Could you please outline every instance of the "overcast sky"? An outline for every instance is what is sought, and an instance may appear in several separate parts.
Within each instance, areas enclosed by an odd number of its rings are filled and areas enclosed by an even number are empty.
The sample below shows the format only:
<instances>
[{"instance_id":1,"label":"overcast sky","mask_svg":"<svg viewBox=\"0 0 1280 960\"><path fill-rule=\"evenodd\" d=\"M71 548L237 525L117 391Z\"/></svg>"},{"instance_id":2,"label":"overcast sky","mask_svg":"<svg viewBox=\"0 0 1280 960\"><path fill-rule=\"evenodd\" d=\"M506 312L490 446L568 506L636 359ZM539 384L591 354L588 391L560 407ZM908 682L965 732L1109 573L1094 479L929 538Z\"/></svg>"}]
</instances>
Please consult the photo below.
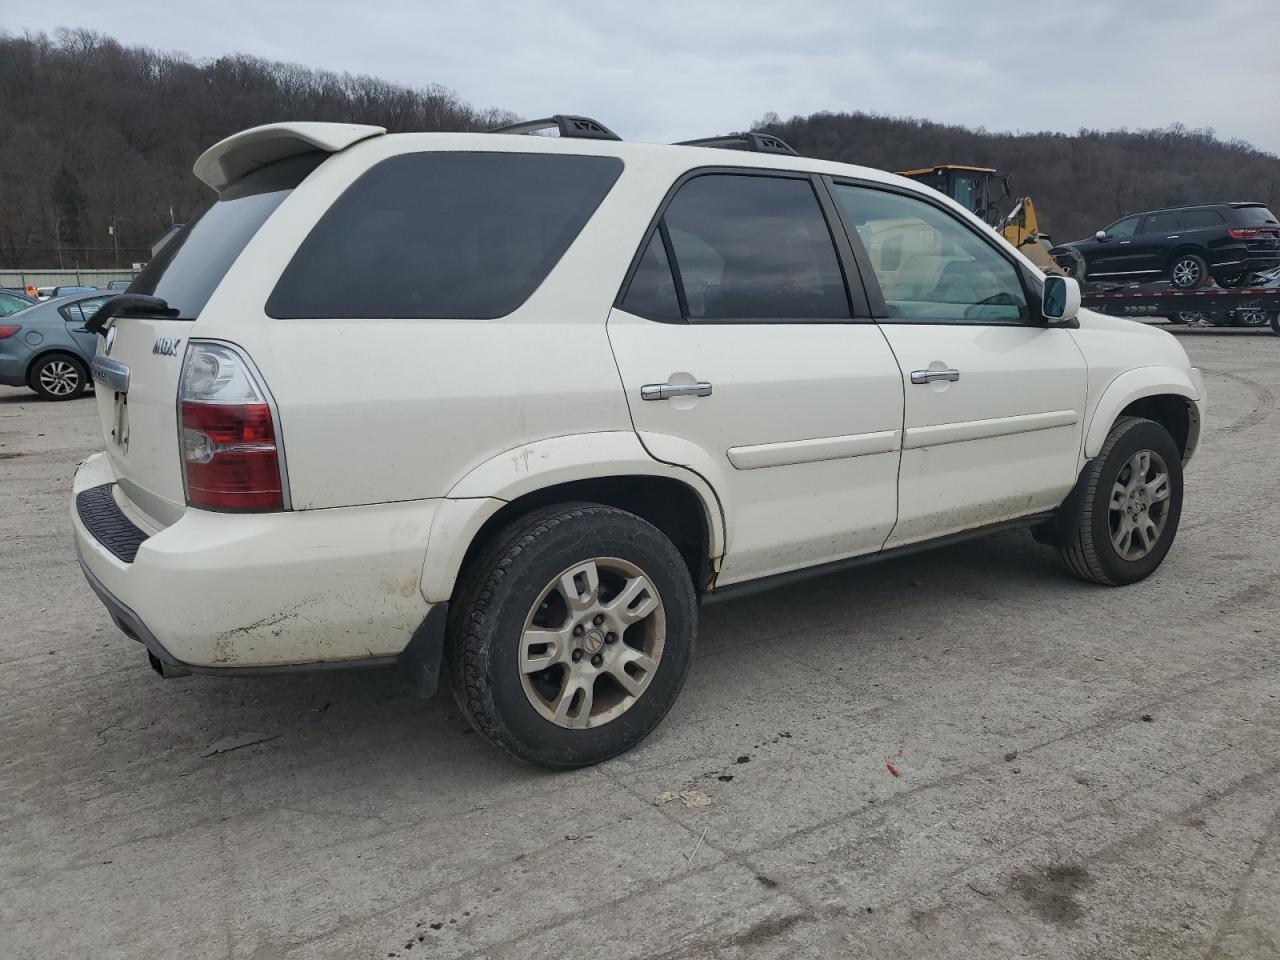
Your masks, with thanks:
<instances>
[{"instance_id":1,"label":"overcast sky","mask_svg":"<svg viewBox=\"0 0 1280 960\"><path fill-rule=\"evenodd\" d=\"M1280 0L798 0L757 3L750 0L543 0L467 2L243 0L191 3L186 0L0 0L0 29L50 31L60 26L91 28L124 41L208 57L236 51L333 70L366 73L409 85L444 84L475 106L499 106L530 118L563 111L594 116L628 139L666 141L744 128L770 110L784 117L824 110L878 112L1002 130L1150 127L1182 122L1280 154Z\"/></svg>"}]
</instances>

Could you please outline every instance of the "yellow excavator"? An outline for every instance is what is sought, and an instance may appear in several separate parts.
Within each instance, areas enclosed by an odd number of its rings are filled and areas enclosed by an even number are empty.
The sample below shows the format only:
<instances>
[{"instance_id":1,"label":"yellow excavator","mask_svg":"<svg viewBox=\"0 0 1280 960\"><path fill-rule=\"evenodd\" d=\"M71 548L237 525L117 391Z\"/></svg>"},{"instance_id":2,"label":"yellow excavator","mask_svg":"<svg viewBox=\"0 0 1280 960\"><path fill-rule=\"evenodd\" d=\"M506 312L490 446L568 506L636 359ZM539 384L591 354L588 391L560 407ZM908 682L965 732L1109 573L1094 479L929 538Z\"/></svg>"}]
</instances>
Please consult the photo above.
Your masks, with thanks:
<instances>
[{"instance_id":1,"label":"yellow excavator","mask_svg":"<svg viewBox=\"0 0 1280 960\"><path fill-rule=\"evenodd\" d=\"M899 174L931 187L954 200L985 221L1045 272L1059 274L1066 272L1049 255L1050 241L1048 236L1040 233L1035 206L1030 196L1017 198L1008 214L1001 214L1002 202L1011 197L1009 177L992 168L955 164L941 164L936 166L899 172Z\"/></svg>"}]
</instances>

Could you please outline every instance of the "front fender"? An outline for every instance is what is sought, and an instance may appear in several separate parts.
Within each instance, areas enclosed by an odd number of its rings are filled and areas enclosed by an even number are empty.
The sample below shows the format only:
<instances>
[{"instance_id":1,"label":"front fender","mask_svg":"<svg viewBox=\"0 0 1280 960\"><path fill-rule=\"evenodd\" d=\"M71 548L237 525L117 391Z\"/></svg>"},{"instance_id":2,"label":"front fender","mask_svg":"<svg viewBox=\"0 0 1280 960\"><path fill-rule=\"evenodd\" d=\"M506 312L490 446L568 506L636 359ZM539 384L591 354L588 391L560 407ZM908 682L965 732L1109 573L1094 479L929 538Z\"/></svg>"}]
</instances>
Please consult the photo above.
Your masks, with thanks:
<instances>
[{"instance_id":1,"label":"front fender","mask_svg":"<svg viewBox=\"0 0 1280 960\"><path fill-rule=\"evenodd\" d=\"M529 443L506 451L476 466L451 488L436 515L429 535L421 591L431 603L449 599L468 546L483 524L506 503L548 487L569 482L617 476L652 476L677 480L692 489L699 498L708 520L710 558L722 557L726 548L724 513L716 490L696 471L656 460L650 455L633 431L611 431L558 437Z\"/></svg>"},{"instance_id":2,"label":"front fender","mask_svg":"<svg viewBox=\"0 0 1280 960\"><path fill-rule=\"evenodd\" d=\"M1137 400L1158 395L1171 395L1180 396L1193 403L1192 418L1192 433L1189 438L1187 456L1193 451L1204 410L1204 393L1198 370L1181 370L1173 367L1150 366L1129 370L1119 375L1106 387L1094 409L1086 431L1083 453L1085 460L1098 456L1109 432L1122 410Z\"/></svg>"}]
</instances>

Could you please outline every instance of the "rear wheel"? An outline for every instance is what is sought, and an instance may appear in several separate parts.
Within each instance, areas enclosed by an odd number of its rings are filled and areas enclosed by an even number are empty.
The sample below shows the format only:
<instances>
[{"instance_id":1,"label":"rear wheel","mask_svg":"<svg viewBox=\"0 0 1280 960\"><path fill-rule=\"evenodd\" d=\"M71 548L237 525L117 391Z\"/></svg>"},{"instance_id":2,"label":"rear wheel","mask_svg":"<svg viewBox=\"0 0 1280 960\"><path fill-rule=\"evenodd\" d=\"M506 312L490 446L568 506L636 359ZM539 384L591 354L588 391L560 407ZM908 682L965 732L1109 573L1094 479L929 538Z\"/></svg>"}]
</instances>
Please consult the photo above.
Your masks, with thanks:
<instances>
[{"instance_id":1,"label":"rear wheel","mask_svg":"<svg viewBox=\"0 0 1280 960\"><path fill-rule=\"evenodd\" d=\"M30 388L45 400L68 400L80 395L86 387L86 372L82 363L68 354L52 354L40 358L31 369L29 384Z\"/></svg>"},{"instance_id":2,"label":"rear wheel","mask_svg":"<svg viewBox=\"0 0 1280 960\"><path fill-rule=\"evenodd\" d=\"M1063 509L1074 512L1058 553L1069 571L1081 579L1105 585L1124 585L1146 578L1162 563L1176 535L1182 506L1183 482L1180 451L1165 427L1148 419L1125 417L1118 420L1108 436L1098 457L1091 461L1080 478L1079 485Z\"/></svg>"},{"instance_id":3,"label":"rear wheel","mask_svg":"<svg viewBox=\"0 0 1280 960\"><path fill-rule=\"evenodd\" d=\"M469 570L451 617L449 643L450 677L456 701L475 728L495 745L526 762L553 769L568 769L597 763L630 749L656 728L684 685L696 633L696 598L686 564L672 542L640 517L614 508L584 503L559 505L528 514L500 533Z\"/></svg>"},{"instance_id":4,"label":"rear wheel","mask_svg":"<svg viewBox=\"0 0 1280 960\"><path fill-rule=\"evenodd\" d=\"M1172 262L1169 271L1169 278L1174 287L1181 289L1193 289L1201 287L1205 282L1208 274L1206 262L1199 255L1191 253L1179 254Z\"/></svg>"},{"instance_id":5,"label":"rear wheel","mask_svg":"<svg viewBox=\"0 0 1280 960\"><path fill-rule=\"evenodd\" d=\"M1267 325L1270 321L1270 315L1266 311L1252 309L1238 311L1235 316L1236 322L1243 326L1250 327L1262 327Z\"/></svg>"}]
</instances>

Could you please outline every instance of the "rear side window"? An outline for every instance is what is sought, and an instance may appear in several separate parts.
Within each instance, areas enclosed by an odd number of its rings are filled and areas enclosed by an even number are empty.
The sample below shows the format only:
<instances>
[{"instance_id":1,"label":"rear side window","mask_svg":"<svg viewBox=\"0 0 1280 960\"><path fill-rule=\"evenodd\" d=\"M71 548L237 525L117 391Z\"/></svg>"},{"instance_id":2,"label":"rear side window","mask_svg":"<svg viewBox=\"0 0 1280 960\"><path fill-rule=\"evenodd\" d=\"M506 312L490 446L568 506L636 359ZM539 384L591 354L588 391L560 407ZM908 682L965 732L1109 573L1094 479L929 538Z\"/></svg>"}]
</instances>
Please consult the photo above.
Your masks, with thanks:
<instances>
[{"instance_id":1,"label":"rear side window","mask_svg":"<svg viewBox=\"0 0 1280 960\"><path fill-rule=\"evenodd\" d=\"M685 298L688 318L694 321L837 320L851 318L850 306L832 237L812 186L807 179L710 173L687 182L673 198L664 216Z\"/></svg>"},{"instance_id":2,"label":"rear side window","mask_svg":"<svg viewBox=\"0 0 1280 960\"><path fill-rule=\"evenodd\" d=\"M1212 210L1193 210L1181 212L1180 218L1182 229L1193 229L1220 226L1224 224L1224 220L1221 214Z\"/></svg>"},{"instance_id":3,"label":"rear side window","mask_svg":"<svg viewBox=\"0 0 1280 960\"><path fill-rule=\"evenodd\" d=\"M621 306L629 312L655 320L681 320L679 300L661 231L655 231L637 267Z\"/></svg>"},{"instance_id":4,"label":"rear side window","mask_svg":"<svg viewBox=\"0 0 1280 960\"><path fill-rule=\"evenodd\" d=\"M84 300L61 307L60 311L66 320L74 323L85 324L110 297L98 297Z\"/></svg>"},{"instance_id":5,"label":"rear side window","mask_svg":"<svg viewBox=\"0 0 1280 960\"><path fill-rule=\"evenodd\" d=\"M274 163L255 171L231 186L195 220L168 242L132 283L130 292L163 298L183 319L194 320L234 262L260 228L298 184L327 157L326 153L314 152Z\"/></svg>"},{"instance_id":6,"label":"rear side window","mask_svg":"<svg viewBox=\"0 0 1280 960\"><path fill-rule=\"evenodd\" d=\"M335 201L297 251L267 302L267 314L277 318L421 318L492 319L512 312L530 296L577 237L624 168L618 158L535 154L438 152L400 155L381 162L365 173Z\"/></svg>"}]
</instances>

